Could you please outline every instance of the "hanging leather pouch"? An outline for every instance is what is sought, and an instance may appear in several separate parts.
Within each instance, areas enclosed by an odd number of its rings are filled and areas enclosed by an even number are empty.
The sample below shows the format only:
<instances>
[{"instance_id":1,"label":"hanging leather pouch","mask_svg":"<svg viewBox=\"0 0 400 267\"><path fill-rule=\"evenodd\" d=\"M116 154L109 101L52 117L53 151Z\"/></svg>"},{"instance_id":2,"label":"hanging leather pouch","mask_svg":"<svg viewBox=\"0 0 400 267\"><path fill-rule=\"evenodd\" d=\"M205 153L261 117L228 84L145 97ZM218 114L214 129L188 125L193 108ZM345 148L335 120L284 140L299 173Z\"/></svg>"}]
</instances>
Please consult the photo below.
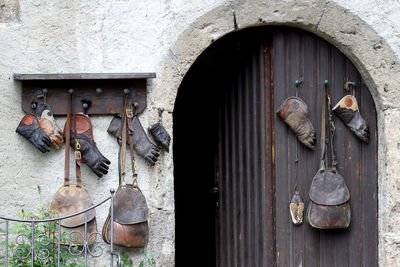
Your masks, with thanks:
<instances>
[{"instance_id":1,"label":"hanging leather pouch","mask_svg":"<svg viewBox=\"0 0 400 267\"><path fill-rule=\"evenodd\" d=\"M148 227L148 207L145 198L137 184L136 162L135 161L133 151L133 141L132 120L133 114L131 105L128 107L125 99L124 104L124 114L122 120L122 139L120 143L121 147L120 156L120 184L115 194L114 198L113 213L114 211L113 234L113 242L115 245L132 248L141 248L145 247L148 241L149 232ZM128 185L125 181L126 144L127 123L129 130L129 141L132 165L133 183ZM110 245L111 233L111 217L109 213L103 227L102 234L103 240Z\"/></svg>"},{"instance_id":2,"label":"hanging leather pouch","mask_svg":"<svg viewBox=\"0 0 400 267\"><path fill-rule=\"evenodd\" d=\"M324 92L324 98L322 115L321 146L321 163L320 168L314 177L311 185L309 194L310 200L307 211L307 218L308 222L312 227L320 229L332 229L349 228L351 217L350 202L349 204L350 194L343 177L338 172L336 168L337 162L333 143L334 139L335 127L332 119L330 98ZM326 127L325 119L326 113L326 97L328 100L328 106L331 138L330 140L332 163L332 167L326 167L326 141L325 137Z\"/></svg>"},{"instance_id":3,"label":"hanging leather pouch","mask_svg":"<svg viewBox=\"0 0 400 267\"><path fill-rule=\"evenodd\" d=\"M80 158L75 157L76 163L76 184L71 184L69 176L69 162L70 140L71 116L71 98L68 104L68 111L66 127L67 131L66 132L65 163L65 172L64 185L60 187L54 196L50 209L56 212L60 217L65 216L82 211L93 206L92 200L87 190L83 186L81 180L80 167L79 162ZM65 240L61 240L61 244L70 244L83 245L85 237L85 213L68 218L61 221L61 233L68 232L70 236ZM95 235L91 234L97 232L97 224L95 216L95 209L86 212L86 221L87 223L86 236L89 245L93 244L95 240ZM79 146L78 142L75 148L75 155L80 155Z\"/></svg>"}]
</instances>

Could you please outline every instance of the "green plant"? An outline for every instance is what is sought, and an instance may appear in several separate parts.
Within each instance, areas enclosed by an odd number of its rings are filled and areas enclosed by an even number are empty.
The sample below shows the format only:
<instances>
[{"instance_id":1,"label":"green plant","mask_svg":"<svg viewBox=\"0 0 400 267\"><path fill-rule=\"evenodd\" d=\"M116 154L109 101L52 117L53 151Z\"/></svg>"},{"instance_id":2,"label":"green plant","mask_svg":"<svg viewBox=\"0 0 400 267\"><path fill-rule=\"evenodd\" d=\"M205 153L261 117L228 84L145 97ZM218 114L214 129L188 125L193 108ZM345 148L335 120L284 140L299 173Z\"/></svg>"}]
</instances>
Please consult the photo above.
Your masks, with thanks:
<instances>
[{"instance_id":1,"label":"green plant","mask_svg":"<svg viewBox=\"0 0 400 267\"><path fill-rule=\"evenodd\" d=\"M154 259L149 253L145 253L145 260L140 262L139 267L146 267L151 266L156 264L155 260Z\"/></svg>"},{"instance_id":2,"label":"green plant","mask_svg":"<svg viewBox=\"0 0 400 267\"><path fill-rule=\"evenodd\" d=\"M52 267L57 266L58 260L58 255L57 236L58 228L56 222L34 223L35 251L37 256L34 262L34 267ZM9 239L10 241L8 245L9 262L9 266L26 267L31 266L31 254L29 255L31 247L30 240L32 233L31 223L25 223L15 222L9 232ZM37 220L54 218L58 216L55 212L50 210L50 205L47 203L43 205L40 186L37 187L40 205L38 209L30 212L22 211L16 215L22 219L28 219ZM62 266L73 267L84 266L79 260L69 253L67 248L64 247L60 252L60 262ZM67 233L65 231L61 236L60 242L64 244L67 240ZM71 247L71 251L75 253L79 252L77 247ZM5 229L0 229L1 232L5 233ZM5 246L4 240L0 245ZM4 256L0 256L0 259L4 259Z\"/></svg>"},{"instance_id":3,"label":"green plant","mask_svg":"<svg viewBox=\"0 0 400 267\"><path fill-rule=\"evenodd\" d=\"M145 260L144 260L139 263L139 267L148 267L155 266L156 263L154 259L149 253L145 253ZM121 252L122 267L133 267L133 260L129 258L128 254L125 252Z\"/></svg>"}]
</instances>

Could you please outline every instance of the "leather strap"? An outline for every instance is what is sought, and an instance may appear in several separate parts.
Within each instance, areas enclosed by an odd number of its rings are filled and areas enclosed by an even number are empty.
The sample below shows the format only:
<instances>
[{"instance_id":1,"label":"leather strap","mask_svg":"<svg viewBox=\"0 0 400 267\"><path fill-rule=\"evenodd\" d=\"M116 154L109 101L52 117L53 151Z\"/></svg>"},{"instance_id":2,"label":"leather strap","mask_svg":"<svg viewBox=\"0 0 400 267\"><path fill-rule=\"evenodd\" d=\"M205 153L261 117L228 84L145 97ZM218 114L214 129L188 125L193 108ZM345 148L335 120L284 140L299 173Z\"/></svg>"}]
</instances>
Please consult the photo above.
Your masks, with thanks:
<instances>
[{"instance_id":1,"label":"leather strap","mask_svg":"<svg viewBox=\"0 0 400 267\"><path fill-rule=\"evenodd\" d=\"M130 103L126 109L126 114L128 121L129 134L130 148L131 159L132 169L132 176L133 180L132 184L134 187L138 187L137 180L137 167L134 155L133 142L133 129L132 120L136 114L134 115L133 107L133 103Z\"/></svg>"},{"instance_id":2,"label":"leather strap","mask_svg":"<svg viewBox=\"0 0 400 267\"><path fill-rule=\"evenodd\" d=\"M332 170L336 173L337 160L335 151L334 147L335 125L333 120L332 109L331 99L328 90L328 85L325 85L325 88L323 92L322 110L321 129L321 157L320 170L324 170L327 166L326 162L327 156L327 150L326 146L329 141L332 163ZM328 108L328 118L330 133L330 138L326 139L326 111Z\"/></svg>"},{"instance_id":3,"label":"leather strap","mask_svg":"<svg viewBox=\"0 0 400 267\"><path fill-rule=\"evenodd\" d=\"M65 161L64 180L64 186L69 186L70 184L69 170L70 166L69 156L70 150L70 137L71 117L71 113L72 93L68 101L67 114L66 128L65 155Z\"/></svg>"},{"instance_id":4,"label":"leather strap","mask_svg":"<svg viewBox=\"0 0 400 267\"><path fill-rule=\"evenodd\" d=\"M132 108L132 103L128 101L127 96L125 96L123 106L122 122L121 145L119 159L119 163L120 179L119 184L123 185L127 184L125 180L126 172L125 173L126 161L126 157L127 125L129 130L129 136L130 150L132 166L132 174L133 180L132 185L137 188L138 187L137 182L137 169L135 160L134 156L133 145L133 132L132 121L134 114Z\"/></svg>"},{"instance_id":5,"label":"leather strap","mask_svg":"<svg viewBox=\"0 0 400 267\"><path fill-rule=\"evenodd\" d=\"M126 126L127 122L125 121L127 120L126 116L126 112L125 112L127 104L127 98L125 95L124 100L123 106L122 125L122 130L121 137L122 135L121 143L120 156L121 160L120 175L120 186L121 184L125 185L125 178L126 156L126 138L127 140L126 131L127 131Z\"/></svg>"},{"instance_id":6,"label":"leather strap","mask_svg":"<svg viewBox=\"0 0 400 267\"><path fill-rule=\"evenodd\" d=\"M330 132L330 146L331 150L332 168L335 172L336 171L337 161L336 155L334 147L334 146L335 126L332 113L332 106L331 99L329 93L327 94L328 106L328 116Z\"/></svg>"},{"instance_id":7,"label":"leather strap","mask_svg":"<svg viewBox=\"0 0 400 267\"><path fill-rule=\"evenodd\" d=\"M74 151L79 153L80 155L80 145L77 136L76 116L76 115L74 112L74 110L72 106L73 120L73 128L75 143ZM80 159L81 158L77 159L74 154L75 163L76 175L76 186L78 187L82 187L81 175L80 164Z\"/></svg>"},{"instance_id":8,"label":"leather strap","mask_svg":"<svg viewBox=\"0 0 400 267\"><path fill-rule=\"evenodd\" d=\"M321 147L320 170L325 170L326 166L325 160L326 154L326 85L323 91L322 104L322 110L321 129Z\"/></svg>"}]
</instances>

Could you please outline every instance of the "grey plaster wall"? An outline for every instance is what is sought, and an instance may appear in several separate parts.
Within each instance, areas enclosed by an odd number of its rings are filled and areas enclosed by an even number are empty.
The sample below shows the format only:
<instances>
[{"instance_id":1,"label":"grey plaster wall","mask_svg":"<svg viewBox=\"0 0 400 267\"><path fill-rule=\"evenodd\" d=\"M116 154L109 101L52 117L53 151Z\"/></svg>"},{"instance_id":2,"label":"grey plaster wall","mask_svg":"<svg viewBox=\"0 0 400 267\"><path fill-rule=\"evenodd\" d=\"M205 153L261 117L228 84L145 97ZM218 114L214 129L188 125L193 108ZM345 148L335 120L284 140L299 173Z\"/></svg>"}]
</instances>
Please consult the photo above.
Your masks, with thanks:
<instances>
[{"instance_id":1,"label":"grey plaster wall","mask_svg":"<svg viewBox=\"0 0 400 267\"><path fill-rule=\"evenodd\" d=\"M37 185L42 187L44 201L50 201L54 193L62 183L64 156L63 150L42 154L14 131L23 115L20 105L20 83L13 81L12 73L121 72L157 72L157 78L149 83L148 108L140 117L145 127L157 120L156 106L172 111L178 87L183 77L200 53L215 40L228 33L246 27L276 24L290 25L311 31L333 43L354 62L370 85L377 106L379 126L379 261L381 266L400 266L399 248L400 240L400 199L398 191L399 178L400 136L397 132L400 122L399 62L400 46L399 24L400 12L398 0L355 0L351 1L297 0L250 1L196 0L135 1L127 0L95 1L66 0L0 0L0 114L3 119L0 129L0 199L2 215L13 216L21 209L29 210L38 206ZM136 263L143 259L143 252L147 251L155 257L158 266L174 266L174 205L172 152L161 155L158 165L150 168L142 159L138 159L139 184L147 198L151 213L150 220L150 243L146 249L130 251ZM83 181L95 203L109 195L109 189L117 186L117 143L105 132L111 117L99 116L93 118L94 134L100 150L112 161L110 173L101 179L96 178L87 168L83 168ZM107 208L96 211L100 230L107 213ZM165 127L172 133L172 117L170 113L163 115ZM91 264L96 266L109 265L105 258ZM65 118L59 118L59 124L63 123ZM234 15L237 23L235 28Z\"/></svg>"}]
</instances>

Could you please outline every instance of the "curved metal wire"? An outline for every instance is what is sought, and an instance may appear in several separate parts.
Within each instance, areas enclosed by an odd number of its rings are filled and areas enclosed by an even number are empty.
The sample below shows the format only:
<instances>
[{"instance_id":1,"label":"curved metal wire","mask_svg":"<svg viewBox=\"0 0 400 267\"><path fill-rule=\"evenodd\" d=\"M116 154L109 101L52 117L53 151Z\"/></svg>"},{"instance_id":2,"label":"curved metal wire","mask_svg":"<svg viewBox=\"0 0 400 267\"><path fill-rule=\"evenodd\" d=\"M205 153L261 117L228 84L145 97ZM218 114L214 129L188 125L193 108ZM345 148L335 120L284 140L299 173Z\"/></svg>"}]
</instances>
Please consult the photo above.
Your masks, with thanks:
<instances>
[{"instance_id":1,"label":"curved metal wire","mask_svg":"<svg viewBox=\"0 0 400 267\"><path fill-rule=\"evenodd\" d=\"M112 198L110 196L97 204L90 207L79 212L78 212L68 215L62 217L47 219L35 220L23 219L13 218L9 218L2 216L0 216L0 220L5 220L17 222L34 223L53 222L53 221L62 220L79 215L91 210L101 205Z\"/></svg>"},{"instance_id":2,"label":"curved metal wire","mask_svg":"<svg viewBox=\"0 0 400 267\"><path fill-rule=\"evenodd\" d=\"M92 245L87 247L87 252L93 257L98 257L102 256L103 252L103 248L99 245L101 242L102 238L102 234L99 232L93 232L88 236L88 240L89 240L93 237L91 236L94 235L94 240ZM96 238L100 236L100 240Z\"/></svg>"}]
</instances>

